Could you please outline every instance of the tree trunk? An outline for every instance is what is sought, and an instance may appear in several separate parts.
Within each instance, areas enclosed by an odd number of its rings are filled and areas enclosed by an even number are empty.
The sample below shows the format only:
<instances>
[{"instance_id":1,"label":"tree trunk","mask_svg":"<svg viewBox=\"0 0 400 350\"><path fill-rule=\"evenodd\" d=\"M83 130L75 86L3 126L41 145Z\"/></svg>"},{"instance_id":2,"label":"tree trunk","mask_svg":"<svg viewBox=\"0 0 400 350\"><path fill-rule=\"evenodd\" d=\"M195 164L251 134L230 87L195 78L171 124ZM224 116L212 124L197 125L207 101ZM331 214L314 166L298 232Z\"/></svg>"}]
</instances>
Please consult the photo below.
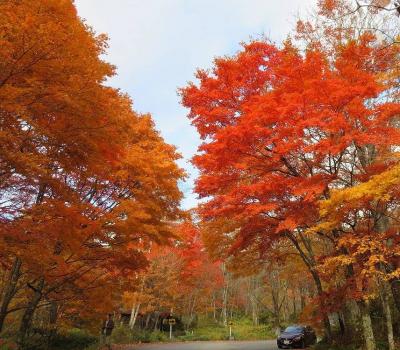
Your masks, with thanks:
<instances>
[{"instance_id":1,"label":"tree trunk","mask_svg":"<svg viewBox=\"0 0 400 350\"><path fill-rule=\"evenodd\" d=\"M302 312L305 306L305 299L304 290L302 287L300 297L300 306Z\"/></svg>"},{"instance_id":2,"label":"tree trunk","mask_svg":"<svg viewBox=\"0 0 400 350\"><path fill-rule=\"evenodd\" d=\"M253 324L254 326L258 326L259 322L258 309L258 304L256 299L254 295L251 296L252 314L252 318Z\"/></svg>"},{"instance_id":3,"label":"tree trunk","mask_svg":"<svg viewBox=\"0 0 400 350\"><path fill-rule=\"evenodd\" d=\"M324 310L323 312L323 320L325 337L328 343L330 343L332 338L332 335L330 322L328 317ZM314 269L310 268L311 273L317 288L317 292L319 297L323 297L323 290L321 281L318 274ZM321 307L324 308L324 304L323 300L321 300L322 304Z\"/></svg>"},{"instance_id":4,"label":"tree trunk","mask_svg":"<svg viewBox=\"0 0 400 350\"><path fill-rule=\"evenodd\" d=\"M293 301L292 299L293 305L293 315L296 319L297 313L297 308L296 301L296 297L297 296L293 295Z\"/></svg>"},{"instance_id":5,"label":"tree trunk","mask_svg":"<svg viewBox=\"0 0 400 350\"><path fill-rule=\"evenodd\" d=\"M140 307L140 303L136 304L134 304L132 308L131 315L129 322L129 326L132 330L135 325L139 311Z\"/></svg>"},{"instance_id":6,"label":"tree trunk","mask_svg":"<svg viewBox=\"0 0 400 350\"><path fill-rule=\"evenodd\" d=\"M158 326L159 318L160 316L158 312L154 313L156 314L155 324L154 327L154 331L156 331Z\"/></svg>"},{"instance_id":7,"label":"tree trunk","mask_svg":"<svg viewBox=\"0 0 400 350\"><path fill-rule=\"evenodd\" d=\"M6 283L0 308L0 333L3 329L4 323L6 317L8 313L8 308L10 303L16 292L18 280L19 280L21 267L21 261L17 256L14 261L13 265Z\"/></svg>"},{"instance_id":8,"label":"tree trunk","mask_svg":"<svg viewBox=\"0 0 400 350\"><path fill-rule=\"evenodd\" d=\"M228 312L227 310L228 304L229 284L228 275L225 268L225 266L223 263L222 267L225 283L223 289L223 294L222 305L221 316L224 326L227 326L228 322Z\"/></svg>"},{"instance_id":9,"label":"tree trunk","mask_svg":"<svg viewBox=\"0 0 400 350\"><path fill-rule=\"evenodd\" d=\"M145 325L145 329L148 329L149 324L151 316L150 312L149 314L148 312L146 319Z\"/></svg>"},{"instance_id":10,"label":"tree trunk","mask_svg":"<svg viewBox=\"0 0 400 350\"><path fill-rule=\"evenodd\" d=\"M281 309L284 301L284 297L281 301L280 298L280 293L281 287L278 275L274 272L270 273L269 278L271 285L272 289L271 287L272 304L273 308L274 324L275 328L280 329L281 327Z\"/></svg>"},{"instance_id":11,"label":"tree trunk","mask_svg":"<svg viewBox=\"0 0 400 350\"><path fill-rule=\"evenodd\" d=\"M365 343L365 350L376 350L376 345L373 331L371 319L368 305L363 300L357 302L360 311L362 327L364 341Z\"/></svg>"},{"instance_id":12,"label":"tree trunk","mask_svg":"<svg viewBox=\"0 0 400 350\"><path fill-rule=\"evenodd\" d=\"M50 302L49 315L49 329L48 340L47 349L51 349L52 344L53 340L57 333L57 326L58 310L58 306L57 302L53 300L53 301Z\"/></svg>"},{"instance_id":13,"label":"tree trunk","mask_svg":"<svg viewBox=\"0 0 400 350\"><path fill-rule=\"evenodd\" d=\"M391 312L389 297L390 292L390 288L386 282L378 277L377 281L383 309L386 321L387 334L388 340L389 350L394 350L395 346L394 342L392 313ZM385 232L388 228L390 223L388 218L385 214L385 208L379 209L382 209L377 211L375 219L374 227L377 231L381 233ZM387 272L385 267L382 263L380 267L383 272Z\"/></svg>"},{"instance_id":14,"label":"tree trunk","mask_svg":"<svg viewBox=\"0 0 400 350\"><path fill-rule=\"evenodd\" d=\"M213 296L213 319L216 320L216 303L215 296Z\"/></svg>"},{"instance_id":15,"label":"tree trunk","mask_svg":"<svg viewBox=\"0 0 400 350\"><path fill-rule=\"evenodd\" d=\"M42 297L42 291L44 287L44 278L42 277L39 282L37 288L35 288L34 293L25 310L21 321L18 336L18 343L21 349L24 347L25 339L31 325L32 319L35 311ZM36 199L36 205L41 204L44 198L46 191L47 187L47 183L41 183L39 187L38 192Z\"/></svg>"},{"instance_id":16,"label":"tree trunk","mask_svg":"<svg viewBox=\"0 0 400 350\"><path fill-rule=\"evenodd\" d=\"M257 326L259 322L259 310L257 296L259 287L258 286L258 276L248 277L248 296L250 303L251 309L252 321L254 326Z\"/></svg>"},{"instance_id":17,"label":"tree trunk","mask_svg":"<svg viewBox=\"0 0 400 350\"><path fill-rule=\"evenodd\" d=\"M228 317L227 313L228 295L228 285L226 285L223 289L223 301L221 314L223 323L226 327L227 325L227 317Z\"/></svg>"},{"instance_id":18,"label":"tree trunk","mask_svg":"<svg viewBox=\"0 0 400 350\"><path fill-rule=\"evenodd\" d=\"M296 237L289 232L288 231L286 235L293 244L299 253L300 256L310 272L315 283L318 295L320 298L323 315L323 320L325 337L328 343L330 343L332 339L332 335L330 322L328 317L324 309L323 294L323 290L321 281L318 273L315 268L315 262L313 254L310 250L311 248L306 246L306 251L300 246L299 242Z\"/></svg>"},{"instance_id":19,"label":"tree trunk","mask_svg":"<svg viewBox=\"0 0 400 350\"><path fill-rule=\"evenodd\" d=\"M374 336L373 331L371 317L369 311L369 307L365 301L360 300L351 304L352 308L352 314L357 313L357 316L361 317L361 326L362 332L366 347L365 350L376 350L376 345ZM354 274L353 266L348 264L346 271L346 277L349 278L353 276ZM355 307L358 310L354 310Z\"/></svg>"},{"instance_id":20,"label":"tree trunk","mask_svg":"<svg viewBox=\"0 0 400 350\"><path fill-rule=\"evenodd\" d=\"M339 312L337 313L338 319L338 320L340 328L340 332L341 336L344 336L346 332L345 325L342 314Z\"/></svg>"},{"instance_id":21,"label":"tree trunk","mask_svg":"<svg viewBox=\"0 0 400 350\"><path fill-rule=\"evenodd\" d=\"M29 330L31 326L32 319L35 311L42 297L42 293L44 286L44 280L42 277L39 282L37 287L35 288L34 293L26 308L22 318L20 326L19 331L18 341L20 348L24 348L26 337Z\"/></svg>"},{"instance_id":22,"label":"tree trunk","mask_svg":"<svg viewBox=\"0 0 400 350\"><path fill-rule=\"evenodd\" d=\"M393 296L394 301L397 309L400 314L400 280L395 280L391 282L391 288Z\"/></svg>"},{"instance_id":23,"label":"tree trunk","mask_svg":"<svg viewBox=\"0 0 400 350\"><path fill-rule=\"evenodd\" d=\"M380 293L383 308L383 312L385 316L386 322L387 334L388 340L389 350L395 350L395 347L393 331L393 322L392 315L389 298L389 287L385 281L379 281Z\"/></svg>"}]
</instances>

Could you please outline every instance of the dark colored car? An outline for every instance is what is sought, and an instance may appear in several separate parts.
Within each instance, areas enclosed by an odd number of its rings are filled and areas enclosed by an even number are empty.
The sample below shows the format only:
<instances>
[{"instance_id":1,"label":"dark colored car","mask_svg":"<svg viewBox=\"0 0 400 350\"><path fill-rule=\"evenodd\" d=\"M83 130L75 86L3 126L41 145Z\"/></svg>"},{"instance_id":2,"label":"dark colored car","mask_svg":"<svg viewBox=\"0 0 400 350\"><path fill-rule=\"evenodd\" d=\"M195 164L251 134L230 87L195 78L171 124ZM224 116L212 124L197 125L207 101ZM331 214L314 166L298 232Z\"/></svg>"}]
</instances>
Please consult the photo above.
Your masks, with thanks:
<instances>
[{"instance_id":1,"label":"dark colored car","mask_svg":"<svg viewBox=\"0 0 400 350\"><path fill-rule=\"evenodd\" d=\"M304 348L315 343L316 341L316 335L314 331L311 327L307 326L289 326L281 333L277 340L277 344L279 349Z\"/></svg>"}]
</instances>

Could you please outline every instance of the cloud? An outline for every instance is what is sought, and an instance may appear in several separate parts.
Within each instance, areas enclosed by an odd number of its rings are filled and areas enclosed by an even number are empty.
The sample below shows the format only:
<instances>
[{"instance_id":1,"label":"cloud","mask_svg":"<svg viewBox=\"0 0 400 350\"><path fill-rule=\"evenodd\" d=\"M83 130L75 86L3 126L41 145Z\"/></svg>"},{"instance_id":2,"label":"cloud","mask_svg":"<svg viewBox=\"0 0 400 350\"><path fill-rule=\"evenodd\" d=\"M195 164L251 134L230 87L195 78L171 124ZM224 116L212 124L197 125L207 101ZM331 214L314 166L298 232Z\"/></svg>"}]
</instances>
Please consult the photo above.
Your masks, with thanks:
<instances>
[{"instance_id":1,"label":"cloud","mask_svg":"<svg viewBox=\"0 0 400 350\"><path fill-rule=\"evenodd\" d=\"M179 103L177 89L193 79L195 69L211 67L214 57L232 54L241 48L239 43L264 34L278 42L282 40L293 26L294 16L299 10L304 10L315 4L316 0L146 0L75 0L79 15L99 33L107 33L110 38L110 47L107 59L118 67L118 76L114 77L110 83L126 92L133 98L135 109L143 113L150 112L155 120L157 128L168 142L176 145L187 160L193 155L199 143L198 135L186 117L187 112ZM191 175L190 181L181 187L187 192L183 206L188 208L196 203L195 195L190 192L196 172L187 162L181 162Z\"/></svg>"}]
</instances>

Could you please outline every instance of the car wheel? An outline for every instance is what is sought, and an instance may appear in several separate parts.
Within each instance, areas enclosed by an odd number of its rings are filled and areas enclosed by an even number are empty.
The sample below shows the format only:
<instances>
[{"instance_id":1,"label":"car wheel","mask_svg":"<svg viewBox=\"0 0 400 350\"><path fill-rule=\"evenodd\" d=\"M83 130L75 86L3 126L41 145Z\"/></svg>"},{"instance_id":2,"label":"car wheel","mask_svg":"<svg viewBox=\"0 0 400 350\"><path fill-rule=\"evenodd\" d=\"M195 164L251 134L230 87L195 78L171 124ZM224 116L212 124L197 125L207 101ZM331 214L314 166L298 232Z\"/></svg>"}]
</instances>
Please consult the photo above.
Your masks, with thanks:
<instances>
[{"instance_id":1,"label":"car wheel","mask_svg":"<svg viewBox=\"0 0 400 350\"><path fill-rule=\"evenodd\" d=\"M306 348L305 340L303 339L301 343L301 348L304 349Z\"/></svg>"}]
</instances>

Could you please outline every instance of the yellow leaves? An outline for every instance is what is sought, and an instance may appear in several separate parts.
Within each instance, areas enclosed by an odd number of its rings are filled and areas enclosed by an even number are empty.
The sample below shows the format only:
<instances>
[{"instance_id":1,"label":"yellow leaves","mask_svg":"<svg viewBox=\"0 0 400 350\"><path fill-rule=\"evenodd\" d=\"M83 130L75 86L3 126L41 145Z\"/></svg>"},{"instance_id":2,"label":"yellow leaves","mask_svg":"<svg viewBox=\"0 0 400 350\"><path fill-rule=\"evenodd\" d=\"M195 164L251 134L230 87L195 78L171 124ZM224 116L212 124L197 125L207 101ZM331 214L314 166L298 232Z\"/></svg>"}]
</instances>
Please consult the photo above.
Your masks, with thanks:
<instances>
[{"instance_id":1,"label":"yellow leaves","mask_svg":"<svg viewBox=\"0 0 400 350\"><path fill-rule=\"evenodd\" d=\"M390 199L390 194L392 189L400 184L400 163L379 174L374 176L368 181L357 185L353 187L339 190L332 190L331 194L329 199L320 202L320 215L325 218L334 217L336 211L344 207L350 208L359 206L361 200L379 200L386 201Z\"/></svg>"},{"instance_id":2,"label":"yellow leaves","mask_svg":"<svg viewBox=\"0 0 400 350\"><path fill-rule=\"evenodd\" d=\"M338 256L330 257L326 259L325 258L323 265L321 265L320 269L324 272L330 271L328 275L332 275L334 271L338 269L339 268L345 267L353 264L356 261L350 256L345 255L342 255Z\"/></svg>"},{"instance_id":3,"label":"yellow leaves","mask_svg":"<svg viewBox=\"0 0 400 350\"><path fill-rule=\"evenodd\" d=\"M400 278L400 267L396 269L387 276L388 278L388 280L399 280Z\"/></svg>"},{"instance_id":4,"label":"yellow leaves","mask_svg":"<svg viewBox=\"0 0 400 350\"><path fill-rule=\"evenodd\" d=\"M124 291L122 295L122 301L125 307L129 309L132 308L133 305L149 303L152 299L152 296L148 293L142 293L144 292L139 290L134 292L128 291Z\"/></svg>"},{"instance_id":5,"label":"yellow leaves","mask_svg":"<svg viewBox=\"0 0 400 350\"><path fill-rule=\"evenodd\" d=\"M307 235L308 234L315 234L319 232L329 233L334 229L337 227L338 222L334 221L323 221L309 228L305 231Z\"/></svg>"},{"instance_id":6,"label":"yellow leaves","mask_svg":"<svg viewBox=\"0 0 400 350\"><path fill-rule=\"evenodd\" d=\"M367 265L371 268L375 268L380 265L378 264L386 263L386 260L384 256L382 255L373 255L368 259Z\"/></svg>"}]
</instances>

